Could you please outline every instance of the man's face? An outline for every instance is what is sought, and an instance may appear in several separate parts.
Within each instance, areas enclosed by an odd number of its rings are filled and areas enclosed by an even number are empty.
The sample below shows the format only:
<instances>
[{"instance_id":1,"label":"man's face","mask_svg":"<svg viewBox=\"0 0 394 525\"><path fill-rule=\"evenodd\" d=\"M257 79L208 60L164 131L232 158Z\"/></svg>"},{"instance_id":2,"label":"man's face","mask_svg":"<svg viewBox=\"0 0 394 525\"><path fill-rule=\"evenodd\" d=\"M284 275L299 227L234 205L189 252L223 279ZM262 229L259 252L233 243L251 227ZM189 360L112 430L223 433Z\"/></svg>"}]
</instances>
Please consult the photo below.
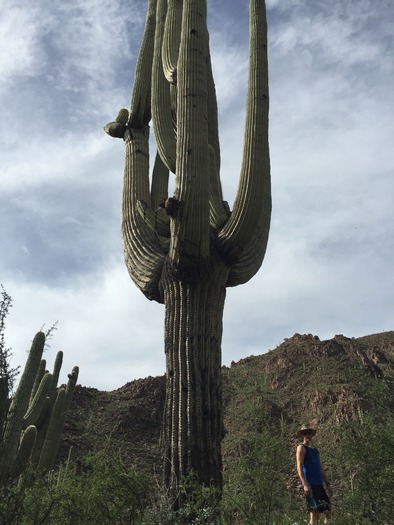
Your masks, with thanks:
<instances>
[{"instance_id":1,"label":"man's face","mask_svg":"<svg viewBox=\"0 0 394 525\"><path fill-rule=\"evenodd\" d=\"M309 443L311 440L313 436L311 431L304 431L303 434L304 442Z\"/></svg>"}]
</instances>

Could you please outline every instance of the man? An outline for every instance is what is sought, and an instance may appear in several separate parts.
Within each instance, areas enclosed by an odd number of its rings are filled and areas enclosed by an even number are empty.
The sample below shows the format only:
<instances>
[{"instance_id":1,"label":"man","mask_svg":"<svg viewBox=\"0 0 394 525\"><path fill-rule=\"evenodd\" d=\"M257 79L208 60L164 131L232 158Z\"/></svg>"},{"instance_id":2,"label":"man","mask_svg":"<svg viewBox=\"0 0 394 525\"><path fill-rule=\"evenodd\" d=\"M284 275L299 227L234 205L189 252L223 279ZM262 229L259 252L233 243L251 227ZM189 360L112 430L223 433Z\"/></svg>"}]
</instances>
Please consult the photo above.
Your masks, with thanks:
<instances>
[{"instance_id":1,"label":"man","mask_svg":"<svg viewBox=\"0 0 394 525\"><path fill-rule=\"evenodd\" d=\"M298 445L296 454L297 466L297 471L303 486L304 493L306 498L307 508L310 513L310 525L318 525L320 513L325 513L325 524L331 518L330 501L329 496L332 496L332 490L325 471L321 465L319 452L316 447L311 446L311 440L316 433L315 429L304 426L297 432L297 437L303 440L302 444ZM327 493L323 486L323 481L327 490Z\"/></svg>"}]
</instances>

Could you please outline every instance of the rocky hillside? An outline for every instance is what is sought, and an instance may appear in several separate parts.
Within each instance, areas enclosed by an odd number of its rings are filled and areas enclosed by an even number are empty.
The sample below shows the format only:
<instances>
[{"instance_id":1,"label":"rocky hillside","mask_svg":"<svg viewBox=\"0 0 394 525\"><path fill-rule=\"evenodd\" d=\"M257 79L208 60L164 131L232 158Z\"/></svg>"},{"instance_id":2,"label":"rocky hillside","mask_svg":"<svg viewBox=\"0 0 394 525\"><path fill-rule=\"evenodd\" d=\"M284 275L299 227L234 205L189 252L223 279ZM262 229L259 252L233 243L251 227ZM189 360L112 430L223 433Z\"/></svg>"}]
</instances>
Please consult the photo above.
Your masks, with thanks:
<instances>
[{"instance_id":1,"label":"rocky hillside","mask_svg":"<svg viewBox=\"0 0 394 525\"><path fill-rule=\"evenodd\" d=\"M223 444L224 462L238 451L249 425L247 414L251 403L271 421L283 421L288 435L290 449L294 444L294 432L301 422L318 425L321 435L328 439L333 438L333 430L338 423L358 417L360 413L373 410L375 417L384 418L386 410L394 411L394 331L354 339L339 335L330 340L322 341L316 336L295 334L275 349L258 356L251 356L223 369L223 391L225 407L224 414L226 434ZM83 456L90 451L109 445L119 450L125 460L151 469L152 465L159 469L161 465L159 443L160 431L165 395L165 377L149 377L128 383L119 389L109 392L102 392L91 388L77 387L61 447L61 457L65 458L70 453L75 458Z\"/></svg>"}]
</instances>

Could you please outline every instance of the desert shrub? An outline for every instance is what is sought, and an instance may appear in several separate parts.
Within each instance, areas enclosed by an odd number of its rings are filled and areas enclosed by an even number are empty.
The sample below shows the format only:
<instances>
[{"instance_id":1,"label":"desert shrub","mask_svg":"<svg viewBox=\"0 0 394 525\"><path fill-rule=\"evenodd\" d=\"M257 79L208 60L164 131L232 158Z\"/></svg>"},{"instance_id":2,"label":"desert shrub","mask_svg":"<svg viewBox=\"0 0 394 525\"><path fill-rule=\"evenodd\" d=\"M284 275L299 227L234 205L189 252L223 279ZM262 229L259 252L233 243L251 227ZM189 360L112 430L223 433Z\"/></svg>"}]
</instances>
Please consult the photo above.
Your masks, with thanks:
<instances>
[{"instance_id":1,"label":"desert shrub","mask_svg":"<svg viewBox=\"0 0 394 525\"><path fill-rule=\"evenodd\" d=\"M29 472L25 477L25 482L4 489L0 509L0 522L9 525L91 525L95 523L102 525L141 524L143 514L150 501L151 493L151 482L142 474L132 468L126 469L121 461L114 455L105 450L91 454L80 464L68 463L47 474L40 474L36 471Z\"/></svg>"},{"instance_id":2,"label":"desert shrub","mask_svg":"<svg viewBox=\"0 0 394 525\"><path fill-rule=\"evenodd\" d=\"M218 490L214 487L200 486L192 476L179 482L179 500L183 502L180 509L174 511L174 501L170 499L162 483L158 483L150 506L145 512L141 525L218 525L222 523L220 516L220 507Z\"/></svg>"},{"instance_id":3,"label":"desert shrub","mask_svg":"<svg viewBox=\"0 0 394 525\"><path fill-rule=\"evenodd\" d=\"M338 487L334 497L336 521L339 525L351 524L358 525L379 523L377 524L391 523L394 504L394 417L390 416L383 422L374 421L372 415L360 414L360 421L353 421L341 424L337 429L338 441L331 454L332 460L333 479L337 479Z\"/></svg>"},{"instance_id":4,"label":"desert shrub","mask_svg":"<svg viewBox=\"0 0 394 525\"><path fill-rule=\"evenodd\" d=\"M222 514L228 524L268 525L286 523L285 516L289 517L293 507L293 494L289 487L289 473L294 467L294 459L290 457L288 437L288 429L283 421L270 417L266 411L258 403L251 401L243 412L245 419L244 432L239 437L237 452L230 463L226 464L224 493ZM248 422L253 421L252 427Z\"/></svg>"}]
</instances>

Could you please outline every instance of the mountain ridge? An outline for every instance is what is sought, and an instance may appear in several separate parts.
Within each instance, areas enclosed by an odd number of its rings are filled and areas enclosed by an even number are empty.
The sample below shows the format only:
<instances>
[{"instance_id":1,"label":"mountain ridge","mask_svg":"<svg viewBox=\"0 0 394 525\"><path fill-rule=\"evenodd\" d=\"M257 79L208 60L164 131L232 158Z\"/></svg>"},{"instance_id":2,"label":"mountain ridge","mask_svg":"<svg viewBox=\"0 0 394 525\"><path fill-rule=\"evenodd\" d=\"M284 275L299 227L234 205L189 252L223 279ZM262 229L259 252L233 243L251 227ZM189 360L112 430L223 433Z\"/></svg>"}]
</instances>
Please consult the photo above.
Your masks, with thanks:
<instances>
[{"instance_id":1,"label":"mountain ridge","mask_svg":"<svg viewBox=\"0 0 394 525\"><path fill-rule=\"evenodd\" d=\"M350 338L340 334L323 341L313 334L295 334L272 350L257 356L250 356L231 363L230 367L222 366L223 390L223 409L226 432L223 442L224 464L239 445L246 427L244 413L251 398L272 421L283 420L286 424L290 446L294 444L296 430L301 423L317 425L324 440L334 440L332 428L344 421L349 421L359 417L359 413L369 413L378 410L380 394L371 394L368 389L385 392L384 398L390 406L384 406L377 417L384 418L384 410L394 410L388 399L394 399L394 330L355 338ZM126 463L136 464L144 469L161 469L160 435L165 396L165 376L148 377L129 382L117 389L108 392L77 385L60 448L60 460L70 456L78 460L90 452L109 445L117 449Z\"/></svg>"}]
</instances>

